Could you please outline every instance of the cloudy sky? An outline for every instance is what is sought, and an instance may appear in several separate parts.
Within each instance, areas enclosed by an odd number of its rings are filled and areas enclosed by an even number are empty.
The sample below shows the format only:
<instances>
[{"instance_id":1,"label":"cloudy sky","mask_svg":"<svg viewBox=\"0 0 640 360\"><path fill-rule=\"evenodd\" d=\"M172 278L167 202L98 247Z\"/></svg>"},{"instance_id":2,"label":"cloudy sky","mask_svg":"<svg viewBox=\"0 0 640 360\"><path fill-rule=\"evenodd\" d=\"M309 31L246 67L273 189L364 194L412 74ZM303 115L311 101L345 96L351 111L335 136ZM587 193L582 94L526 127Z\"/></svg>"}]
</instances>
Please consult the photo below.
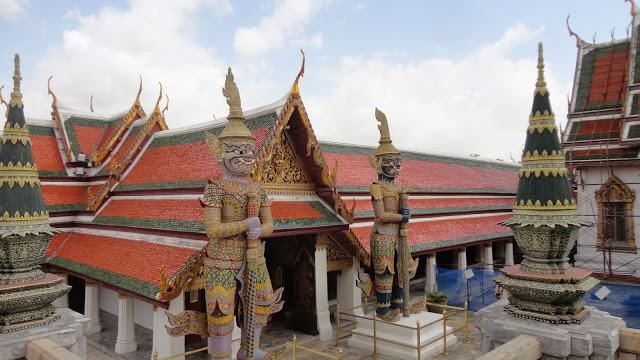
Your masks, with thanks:
<instances>
[{"instance_id":1,"label":"cloudy sky","mask_svg":"<svg viewBox=\"0 0 640 360\"><path fill-rule=\"evenodd\" d=\"M7 100L11 91L14 53L21 53L25 110L28 117L49 119L51 99L47 94L46 80L53 75L52 88L62 105L88 111L90 95L94 96L94 111L109 114L130 108L138 90L138 74L143 78L142 105L148 113L153 109L161 82L171 101L166 121L171 129L224 117L229 110L220 91L228 65L233 68L245 110L271 103L287 93L301 65L300 47L304 49L307 58L305 76L300 83L302 98L319 139L376 146L379 137L374 116L376 105L388 115L393 143L399 148L467 156L474 153L489 159L520 159L536 76L537 42L544 42L547 79L558 124L566 124L567 95L571 93L576 61L575 39L569 37L564 21L569 13L572 29L588 42L602 42L626 37L631 18L630 5L622 0L442 1L260 0L140 0L94 1L0 0L0 85L6 85L3 94Z\"/></svg>"}]
</instances>

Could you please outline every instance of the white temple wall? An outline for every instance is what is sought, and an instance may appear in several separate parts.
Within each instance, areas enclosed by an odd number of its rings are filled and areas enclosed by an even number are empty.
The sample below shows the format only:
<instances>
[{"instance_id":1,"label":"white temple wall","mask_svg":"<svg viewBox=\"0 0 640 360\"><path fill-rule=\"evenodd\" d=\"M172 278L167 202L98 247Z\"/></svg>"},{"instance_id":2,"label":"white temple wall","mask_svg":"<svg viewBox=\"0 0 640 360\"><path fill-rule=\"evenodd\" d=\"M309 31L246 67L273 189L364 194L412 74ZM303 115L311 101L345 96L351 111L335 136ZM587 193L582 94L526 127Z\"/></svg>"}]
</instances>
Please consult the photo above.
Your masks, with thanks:
<instances>
[{"instance_id":1,"label":"white temple wall","mask_svg":"<svg viewBox=\"0 0 640 360\"><path fill-rule=\"evenodd\" d=\"M153 306L138 299L133 299L134 307L134 323L152 331L153 329ZM118 307L118 293L110 289L102 287L99 287L99 309L118 317L119 308Z\"/></svg>"},{"instance_id":2,"label":"white temple wall","mask_svg":"<svg viewBox=\"0 0 640 360\"><path fill-rule=\"evenodd\" d=\"M99 287L99 308L104 311L115 316L118 316L118 293L110 289L102 287Z\"/></svg>"}]
</instances>

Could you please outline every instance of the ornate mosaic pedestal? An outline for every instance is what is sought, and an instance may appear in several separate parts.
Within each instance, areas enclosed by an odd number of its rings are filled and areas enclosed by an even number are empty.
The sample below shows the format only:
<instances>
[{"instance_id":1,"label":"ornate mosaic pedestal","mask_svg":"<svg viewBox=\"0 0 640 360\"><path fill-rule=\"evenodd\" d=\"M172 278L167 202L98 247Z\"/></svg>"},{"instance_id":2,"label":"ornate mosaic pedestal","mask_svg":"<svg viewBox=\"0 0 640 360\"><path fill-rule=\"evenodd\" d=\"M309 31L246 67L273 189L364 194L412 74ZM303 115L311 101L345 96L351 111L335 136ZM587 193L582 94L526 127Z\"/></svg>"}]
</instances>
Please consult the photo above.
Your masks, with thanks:
<instances>
[{"instance_id":1,"label":"ornate mosaic pedestal","mask_svg":"<svg viewBox=\"0 0 640 360\"><path fill-rule=\"evenodd\" d=\"M66 285L63 278L52 274L43 274L43 278L32 282L0 285L0 333L6 333L48 324L59 318L55 313L54 307L50 305L52 301L64 295L70 290L70 286Z\"/></svg>"},{"instance_id":2,"label":"ornate mosaic pedestal","mask_svg":"<svg viewBox=\"0 0 640 360\"><path fill-rule=\"evenodd\" d=\"M523 270L520 264L502 269L502 274L494 279L497 284L510 293L510 304L505 306L505 310L511 314L520 317L539 320L551 323L581 323L589 314L589 310L584 307L585 301L580 298L600 282L589 275L592 272L577 268L571 268L564 274L538 274Z\"/></svg>"}]
</instances>

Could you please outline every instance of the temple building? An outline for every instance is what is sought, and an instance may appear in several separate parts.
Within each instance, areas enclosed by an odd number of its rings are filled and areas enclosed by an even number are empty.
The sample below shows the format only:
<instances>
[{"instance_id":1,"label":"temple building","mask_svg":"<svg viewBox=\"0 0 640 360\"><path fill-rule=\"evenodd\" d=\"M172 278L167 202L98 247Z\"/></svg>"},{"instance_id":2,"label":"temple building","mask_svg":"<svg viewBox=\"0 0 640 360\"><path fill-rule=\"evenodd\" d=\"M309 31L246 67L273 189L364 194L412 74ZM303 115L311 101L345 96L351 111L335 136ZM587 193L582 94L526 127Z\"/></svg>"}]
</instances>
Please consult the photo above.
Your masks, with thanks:
<instances>
[{"instance_id":1,"label":"temple building","mask_svg":"<svg viewBox=\"0 0 640 360\"><path fill-rule=\"evenodd\" d=\"M567 166L571 173L579 206L578 213L582 220L592 221L597 225L592 228L582 228L579 234L575 265L606 277L640 277L640 260L635 230L638 205L635 192L640 188L639 176L640 136L640 61L638 50L640 27L640 9L632 3L630 37L602 43L591 43L584 41L569 28L569 33L575 37L578 50L577 63L572 95L569 106L568 122L562 135L563 148L566 154Z\"/></svg>"},{"instance_id":2,"label":"temple building","mask_svg":"<svg viewBox=\"0 0 640 360\"><path fill-rule=\"evenodd\" d=\"M46 253L48 271L64 276L72 287L70 294L55 303L85 314L91 320L90 333L101 332L100 311L118 316L117 354L136 350L135 324L153 331L153 346L161 357L182 352L186 343L200 339L169 337L165 328L168 323L165 311L199 310L205 307L199 263L207 240L200 201L207 180L221 176L222 170L207 148L205 130L218 136L227 119L168 130L166 125L168 104L163 107L162 88L150 114L146 113L139 100L142 84L130 107L113 116L61 107L50 86L52 119L27 119L45 203L53 226L62 232L54 237ZM355 286L358 268L370 266L369 232L374 221L368 186L378 178L367 157L376 147L318 141L312 127L313 109L305 109L298 81L302 72L280 100L244 112L247 126L255 137L258 157L252 173L253 181L261 181L273 203L274 232L266 241L265 255L274 288L284 287L285 308L270 319L328 340L331 336L330 306L338 303L344 308L360 305L361 293ZM411 213L408 241L413 257L421 257L418 279L429 291L434 287L436 266L464 269L473 263L514 265L513 232L497 223L511 217L520 165L469 157L428 154L401 150L403 170L398 180L408 190ZM372 108L370 124L376 124ZM213 90L211 96L221 96Z\"/></svg>"}]
</instances>

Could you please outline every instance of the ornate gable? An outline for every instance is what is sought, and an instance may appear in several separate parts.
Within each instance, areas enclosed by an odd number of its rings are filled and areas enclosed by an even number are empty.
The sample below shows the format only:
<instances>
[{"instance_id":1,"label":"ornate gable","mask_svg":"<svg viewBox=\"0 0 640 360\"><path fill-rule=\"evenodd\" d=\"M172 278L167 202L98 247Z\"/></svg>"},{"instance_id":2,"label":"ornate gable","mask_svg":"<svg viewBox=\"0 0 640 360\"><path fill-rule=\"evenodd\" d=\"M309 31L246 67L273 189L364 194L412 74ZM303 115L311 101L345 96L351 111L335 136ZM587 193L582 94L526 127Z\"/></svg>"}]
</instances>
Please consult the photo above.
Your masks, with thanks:
<instances>
[{"instance_id":1,"label":"ornate gable","mask_svg":"<svg viewBox=\"0 0 640 360\"><path fill-rule=\"evenodd\" d=\"M274 145L273 152L269 165L263 172L261 180L266 190L272 193L288 194L293 193L315 193L315 187L313 182L304 167L293 147L289 136L287 132L283 131Z\"/></svg>"}]
</instances>

